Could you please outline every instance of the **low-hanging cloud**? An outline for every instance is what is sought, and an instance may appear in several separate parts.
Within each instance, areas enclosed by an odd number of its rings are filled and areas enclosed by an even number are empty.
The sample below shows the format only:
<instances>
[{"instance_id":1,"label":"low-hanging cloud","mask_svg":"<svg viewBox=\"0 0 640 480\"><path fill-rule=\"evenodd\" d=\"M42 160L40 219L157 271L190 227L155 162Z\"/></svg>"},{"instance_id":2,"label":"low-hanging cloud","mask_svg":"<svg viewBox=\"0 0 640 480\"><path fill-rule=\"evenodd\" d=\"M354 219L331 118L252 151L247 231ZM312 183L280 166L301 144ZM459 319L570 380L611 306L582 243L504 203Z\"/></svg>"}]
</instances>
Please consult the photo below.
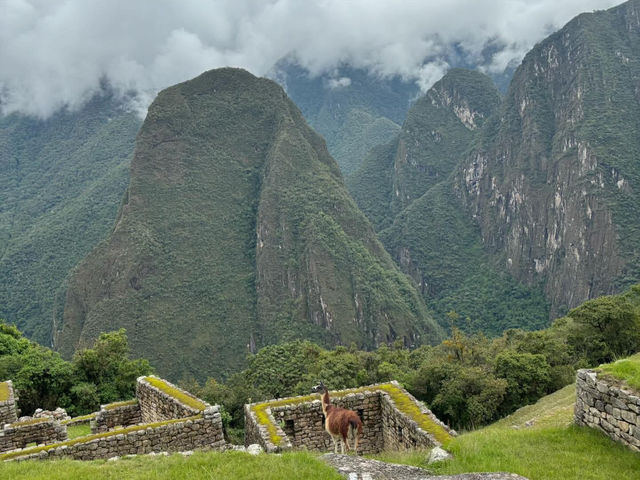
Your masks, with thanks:
<instances>
[{"instance_id":1,"label":"low-hanging cloud","mask_svg":"<svg viewBox=\"0 0 640 480\"><path fill-rule=\"evenodd\" d=\"M398 75L416 82L424 91L449 68L446 60L453 46L469 61L480 58L487 45L499 46L485 64L487 70L502 71L510 62L518 61L534 44L581 12L607 8L619 3L614 0L407 0L97 0L0 0L0 105L4 114L16 111L45 118L62 107L76 108L98 91L104 79L118 92L138 92L137 102L144 108L159 89L191 78L206 70L222 66L240 66L260 76L268 73L279 60L285 57L293 58L313 75L329 72L344 64L366 69L379 76ZM334 87L347 82L337 77Z\"/></svg>"}]
</instances>

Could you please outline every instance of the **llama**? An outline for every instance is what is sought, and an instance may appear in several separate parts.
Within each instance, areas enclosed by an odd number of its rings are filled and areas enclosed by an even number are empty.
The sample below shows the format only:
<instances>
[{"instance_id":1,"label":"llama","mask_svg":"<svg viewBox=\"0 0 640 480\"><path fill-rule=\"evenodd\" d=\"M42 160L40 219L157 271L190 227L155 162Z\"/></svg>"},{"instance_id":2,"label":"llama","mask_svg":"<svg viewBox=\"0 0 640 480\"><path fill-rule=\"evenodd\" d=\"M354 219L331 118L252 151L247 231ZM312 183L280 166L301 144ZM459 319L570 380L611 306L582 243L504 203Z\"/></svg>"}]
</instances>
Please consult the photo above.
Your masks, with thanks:
<instances>
[{"instance_id":1,"label":"llama","mask_svg":"<svg viewBox=\"0 0 640 480\"><path fill-rule=\"evenodd\" d=\"M331 436L334 443L334 452L337 453L338 438L342 438L341 451L343 455L345 452L345 444L347 452L351 449L347 438L355 438L354 452L357 456L358 443L363 431L363 425L362 421L356 412L350 410L335 406L331 403L327 387L321 381L320 384L312 388L312 393L321 393L322 410L325 417L325 429Z\"/></svg>"}]
</instances>

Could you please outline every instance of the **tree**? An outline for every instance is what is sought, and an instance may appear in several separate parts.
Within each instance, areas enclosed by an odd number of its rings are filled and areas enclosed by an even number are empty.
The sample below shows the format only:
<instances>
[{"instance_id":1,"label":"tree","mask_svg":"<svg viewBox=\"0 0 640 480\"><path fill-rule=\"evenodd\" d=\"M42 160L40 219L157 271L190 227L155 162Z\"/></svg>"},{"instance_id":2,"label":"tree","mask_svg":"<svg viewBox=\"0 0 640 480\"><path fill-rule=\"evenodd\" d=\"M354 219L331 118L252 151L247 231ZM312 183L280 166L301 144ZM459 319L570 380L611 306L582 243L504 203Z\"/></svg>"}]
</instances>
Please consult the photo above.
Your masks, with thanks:
<instances>
[{"instance_id":1,"label":"tree","mask_svg":"<svg viewBox=\"0 0 640 480\"><path fill-rule=\"evenodd\" d=\"M507 383L504 403L500 406L503 412L508 413L520 407L534 402L544 395L550 392L551 383L550 366L547 362L545 356L541 354L521 353L510 350L506 350L497 355L496 360L495 373L497 377L504 379Z\"/></svg>"},{"instance_id":2,"label":"tree","mask_svg":"<svg viewBox=\"0 0 640 480\"><path fill-rule=\"evenodd\" d=\"M604 296L586 302L580 306L570 311L568 315L573 323L569 330L567 342L574 352L585 359L591 367L611 361L618 357L627 356L640 350L640 318L633 305L622 296Z\"/></svg>"},{"instance_id":3,"label":"tree","mask_svg":"<svg viewBox=\"0 0 640 480\"><path fill-rule=\"evenodd\" d=\"M152 369L148 361L144 359L129 360L129 348L125 330L121 329L114 332L102 333L96 341L92 348L81 350L75 354L72 360L75 384L94 384L99 402L93 402L93 407L85 402L82 409L91 411L97 409L100 403L108 403L118 400L134 397L137 377L151 373Z\"/></svg>"}]
</instances>

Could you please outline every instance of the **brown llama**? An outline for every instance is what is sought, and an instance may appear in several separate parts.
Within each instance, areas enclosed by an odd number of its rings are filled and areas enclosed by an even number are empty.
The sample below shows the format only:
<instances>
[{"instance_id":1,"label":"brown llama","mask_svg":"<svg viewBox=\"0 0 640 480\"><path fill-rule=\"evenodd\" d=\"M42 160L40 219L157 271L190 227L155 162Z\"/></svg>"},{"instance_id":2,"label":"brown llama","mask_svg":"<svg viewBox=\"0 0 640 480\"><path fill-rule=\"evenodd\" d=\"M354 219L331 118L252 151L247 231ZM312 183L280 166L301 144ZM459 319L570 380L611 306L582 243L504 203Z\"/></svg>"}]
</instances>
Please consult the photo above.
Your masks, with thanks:
<instances>
[{"instance_id":1,"label":"brown llama","mask_svg":"<svg viewBox=\"0 0 640 480\"><path fill-rule=\"evenodd\" d=\"M363 431L363 423L357 413L351 410L335 406L331 403L327 387L321 381L320 384L312 388L312 393L321 393L322 410L325 417L325 429L331 436L334 443L334 452L337 453L338 439L342 438L341 453L345 454L345 446L348 453L350 449L348 438L355 438L354 451L357 456L358 443Z\"/></svg>"}]
</instances>

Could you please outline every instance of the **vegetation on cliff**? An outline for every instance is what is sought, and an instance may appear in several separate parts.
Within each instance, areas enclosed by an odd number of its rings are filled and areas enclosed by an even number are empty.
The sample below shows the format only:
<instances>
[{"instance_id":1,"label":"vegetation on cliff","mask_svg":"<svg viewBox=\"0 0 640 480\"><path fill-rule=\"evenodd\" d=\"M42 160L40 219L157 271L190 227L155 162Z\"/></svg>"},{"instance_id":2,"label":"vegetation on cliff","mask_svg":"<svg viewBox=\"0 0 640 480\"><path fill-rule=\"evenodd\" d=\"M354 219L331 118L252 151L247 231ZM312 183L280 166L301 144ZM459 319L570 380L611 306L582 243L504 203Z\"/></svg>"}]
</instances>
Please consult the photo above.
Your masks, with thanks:
<instances>
[{"instance_id":1,"label":"vegetation on cliff","mask_svg":"<svg viewBox=\"0 0 640 480\"><path fill-rule=\"evenodd\" d=\"M67 294L64 321L57 333L56 345L67 357L77 348L90 343L101 331L126 327L134 353L148 358L161 374L175 380L190 375L203 379L208 374L223 378L243 367L246 353L264 345L297 338L307 338L327 346L354 342L363 349L401 339L407 346L441 340L441 328L430 318L423 301L408 278L400 272L375 236L373 228L346 192L338 166L328 153L323 140L308 127L299 111L277 84L237 69L218 69L159 93L138 135L128 191L112 234L75 269Z\"/></svg>"},{"instance_id":2,"label":"vegetation on cliff","mask_svg":"<svg viewBox=\"0 0 640 480\"><path fill-rule=\"evenodd\" d=\"M510 277L486 252L479 231L454 193L452 174L473 141L475 133L498 107L500 96L489 78L477 72L454 68L412 107L399 135L392 142L372 150L360 169L348 179L349 189L360 207L374 224L384 245L404 271L418 284L427 304L441 322L445 324L446 313L452 310L470 321L459 326L465 330L497 335L509 328L542 328L548 324L548 306L541 289L526 286Z\"/></svg>"}]
</instances>

